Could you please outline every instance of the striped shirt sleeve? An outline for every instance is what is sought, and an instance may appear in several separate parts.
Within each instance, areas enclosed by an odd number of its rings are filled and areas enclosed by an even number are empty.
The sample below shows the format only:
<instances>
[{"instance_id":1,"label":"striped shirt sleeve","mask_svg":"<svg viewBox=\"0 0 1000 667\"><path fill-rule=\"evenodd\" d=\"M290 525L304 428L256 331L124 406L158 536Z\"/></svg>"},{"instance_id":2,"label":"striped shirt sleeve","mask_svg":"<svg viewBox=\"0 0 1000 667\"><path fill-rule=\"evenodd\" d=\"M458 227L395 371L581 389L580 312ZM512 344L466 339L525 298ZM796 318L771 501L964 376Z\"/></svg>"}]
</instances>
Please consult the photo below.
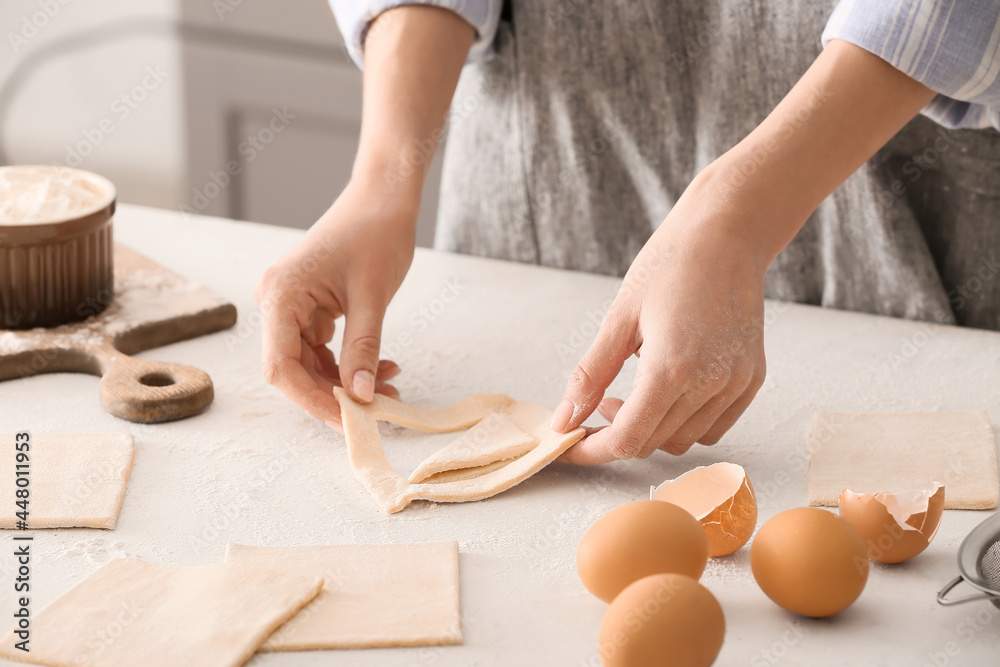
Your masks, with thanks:
<instances>
[{"instance_id":1,"label":"striped shirt sleeve","mask_svg":"<svg viewBox=\"0 0 1000 667\"><path fill-rule=\"evenodd\" d=\"M501 13L503 0L330 0L337 23L342 33L349 52L352 58L359 67L363 67L364 44L369 25L381 12L396 7L407 5L427 5L451 9L473 26L476 31L476 37L468 55L468 62L477 62L488 54L495 36Z\"/></svg>"},{"instance_id":2,"label":"striped shirt sleeve","mask_svg":"<svg viewBox=\"0 0 1000 667\"><path fill-rule=\"evenodd\" d=\"M949 128L1000 128L1000 3L995 0L840 0L823 33L822 40L824 47L831 39L843 39L872 53L939 94L921 113Z\"/></svg>"}]
</instances>

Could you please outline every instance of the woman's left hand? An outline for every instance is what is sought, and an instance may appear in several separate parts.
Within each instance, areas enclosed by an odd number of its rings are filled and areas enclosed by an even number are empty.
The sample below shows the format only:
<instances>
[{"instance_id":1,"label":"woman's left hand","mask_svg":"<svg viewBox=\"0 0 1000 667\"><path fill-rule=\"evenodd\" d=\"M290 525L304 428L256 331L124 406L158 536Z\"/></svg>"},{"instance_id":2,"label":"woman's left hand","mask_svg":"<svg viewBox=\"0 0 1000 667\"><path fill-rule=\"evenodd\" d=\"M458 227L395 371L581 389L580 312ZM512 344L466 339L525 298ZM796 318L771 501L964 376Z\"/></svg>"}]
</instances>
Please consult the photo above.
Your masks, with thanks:
<instances>
[{"instance_id":1,"label":"woman's left hand","mask_svg":"<svg viewBox=\"0 0 1000 667\"><path fill-rule=\"evenodd\" d=\"M571 376L564 399L553 416L553 428L562 432L580 425L596 408L613 424L587 437L564 454L561 460L590 466L614 460L648 457L658 448L679 455L696 443L715 444L748 408L766 376L763 340L763 277L771 255L766 251L758 251L740 230L750 228L731 198L719 197L719 187L703 173L687 190L633 262L595 340ZM631 355L641 358L633 390L625 402L603 395Z\"/></svg>"},{"instance_id":2,"label":"woman's left hand","mask_svg":"<svg viewBox=\"0 0 1000 667\"><path fill-rule=\"evenodd\" d=\"M561 459L582 464L597 464L619 459L649 456L657 448L680 454L696 443L715 444L748 407L764 380L763 315L763 278L768 264L794 236L818 204L935 97L935 93L876 56L848 42L834 39L777 107L751 134L702 172L695 179L635 259L594 343L570 378L564 400L553 415L552 427L561 432L578 426L597 408L613 425L592 434L566 452ZM633 353L641 358L632 394L624 401L604 398L604 392Z\"/></svg>"}]
</instances>

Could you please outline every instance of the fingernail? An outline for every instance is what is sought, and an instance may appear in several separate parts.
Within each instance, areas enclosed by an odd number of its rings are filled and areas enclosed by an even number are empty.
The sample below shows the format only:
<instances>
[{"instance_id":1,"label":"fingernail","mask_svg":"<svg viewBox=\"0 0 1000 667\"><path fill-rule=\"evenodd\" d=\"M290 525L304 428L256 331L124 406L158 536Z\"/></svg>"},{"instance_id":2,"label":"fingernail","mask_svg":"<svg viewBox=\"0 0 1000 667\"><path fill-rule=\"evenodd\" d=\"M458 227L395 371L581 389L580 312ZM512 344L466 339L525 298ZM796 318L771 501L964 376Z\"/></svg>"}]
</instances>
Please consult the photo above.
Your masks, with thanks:
<instances>
[{"instance_id":1,"label":"fingernail","mask_svg":"<svg viewBox=\"0 0 1000 667\"><path fill-rule=\"evenodd\" d=\"M375 378L373 372L366 370L359 370L354 374L352 382L352 389L355 396L358 400L365 402L370 402L374 396Z\"/></svg>"},{"instance_id":2,"label":"fingernail","mask_svg":"<svg viewBox=\"0 0 1000 667\"><path fill-rule=\"evenodd\" d=\"M554 412L549 427L558 432L564 430L569 423L573 415L575 407L573 403L567 399L563 399Z\"/></svg>"}]
</instances>

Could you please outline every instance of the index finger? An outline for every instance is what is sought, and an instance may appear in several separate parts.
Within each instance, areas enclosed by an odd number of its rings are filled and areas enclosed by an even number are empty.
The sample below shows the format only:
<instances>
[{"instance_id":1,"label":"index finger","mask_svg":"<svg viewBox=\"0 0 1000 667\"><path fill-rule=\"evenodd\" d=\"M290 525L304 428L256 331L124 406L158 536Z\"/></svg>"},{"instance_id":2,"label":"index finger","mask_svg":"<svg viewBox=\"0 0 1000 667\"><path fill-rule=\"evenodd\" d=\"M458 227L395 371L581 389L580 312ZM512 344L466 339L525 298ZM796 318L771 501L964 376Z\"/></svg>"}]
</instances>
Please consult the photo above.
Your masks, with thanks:
<instances>
[{"instance_id":1,"label":"index finger","mask_svg":"<svg viewBox=\"0 0 1000 667\"><path fill-rule=\"evenodd\" d=\"M632 392L618 411L611 425L588 436L565 452L559 459L565 462L591 466L629 458L641 458L655 451L655 446L648 442L664 416L682 394L682 388L678 383L673 383L662 373L650 372L639 377Z\"/></svg>"},{"instance_id":2,"label":"index finger","mask_svg":"<svg viewBox=\"0 0 1000 667\"><path fill-rule=\"evenodd\" d=\"M279 390L310 415L335 427L340 427L340 409L332 393L323 391L304 367L301 361L304 343L301 336L301 330L295 313L290 307L278 307L265 317L262 335L262 369L265 380Z\"/></svg>"}]
</instances>

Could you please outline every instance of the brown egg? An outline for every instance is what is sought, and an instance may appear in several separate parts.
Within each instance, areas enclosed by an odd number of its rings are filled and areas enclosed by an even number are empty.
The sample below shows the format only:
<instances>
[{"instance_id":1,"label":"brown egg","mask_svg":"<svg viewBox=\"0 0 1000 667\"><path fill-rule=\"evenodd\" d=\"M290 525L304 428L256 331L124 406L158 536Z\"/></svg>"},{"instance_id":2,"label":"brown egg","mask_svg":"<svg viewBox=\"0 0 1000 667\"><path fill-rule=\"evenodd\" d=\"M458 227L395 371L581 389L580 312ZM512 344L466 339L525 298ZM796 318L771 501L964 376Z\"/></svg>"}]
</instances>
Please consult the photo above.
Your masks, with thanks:
<instances>
[{"instance_id":1,"label":"brown egg","mask_svg":"<svg viewBox=\"0 0 1000 667\"><path fill-rule=\"evenodd\" d=\"M847 489L842 492L839 503L840 516L856 529L866 544L868 557L872 560L884 563L899 563L914 557L926 549L936 534L943 514L945 495L945 486L936 482L930 490L896 493L856 494Z\"/></svg>"},{"instance_id":2,"label":"brown egg","mask_svg":"<svg viewBox=\"0 0 1000 667\"><path fill-rule=\"evenodd\" d=\"M704 570L708 556L708 545L705 533L701 526L689 513L674 505L659 501L638 501L616 508L595 522L581 540L577 554L577 567L581 580L590 592L606 602L610 602L631 583L652 574L669 573L684 574L697 580Z\"/></svg>"},{"instance_id":3,"label":"brown egg","mask_svg":"<svg viewBox=\"0 0 1000 667\"><path fill-rule=\"evenodd\" d=\"M631 584L615 598L605 614L599 633L599 650L604 667L707 667L713 663L721 648L725 632L725 619L720 605L713 595L694 579L680 574L659 574L646 577Z\"/></svg>"},{"instance_id":4,"label":"brown egg","mask_svg":"<svg viewBox=\"0 0 1000 667\"><path fill-rule=\"evenodd\" d=\"M765 594L781 607L807 616L824 617L835 614L849 606L861 593L867 580L869 565L864 542L851 525L831 512L816 508L800 508L785 511L768 520L759 531L751 547L751 566L754 577Z\"/></svg>"},{"instance_id":5,"label":"brown egg","mask_svg":"<svg viewBox=\"0 0 1000 667\"><path fill-rule=\"evenodd\" d=\"M753 488L742 466L732 463L722 462L707 466L695 468L672 480L667 480L651 492L651 499L670 502L689 512L702 524L708 539L710 557L718 557L733 553L749 541L756 526L757 505Z\"/></svg>"}]
</instances>

